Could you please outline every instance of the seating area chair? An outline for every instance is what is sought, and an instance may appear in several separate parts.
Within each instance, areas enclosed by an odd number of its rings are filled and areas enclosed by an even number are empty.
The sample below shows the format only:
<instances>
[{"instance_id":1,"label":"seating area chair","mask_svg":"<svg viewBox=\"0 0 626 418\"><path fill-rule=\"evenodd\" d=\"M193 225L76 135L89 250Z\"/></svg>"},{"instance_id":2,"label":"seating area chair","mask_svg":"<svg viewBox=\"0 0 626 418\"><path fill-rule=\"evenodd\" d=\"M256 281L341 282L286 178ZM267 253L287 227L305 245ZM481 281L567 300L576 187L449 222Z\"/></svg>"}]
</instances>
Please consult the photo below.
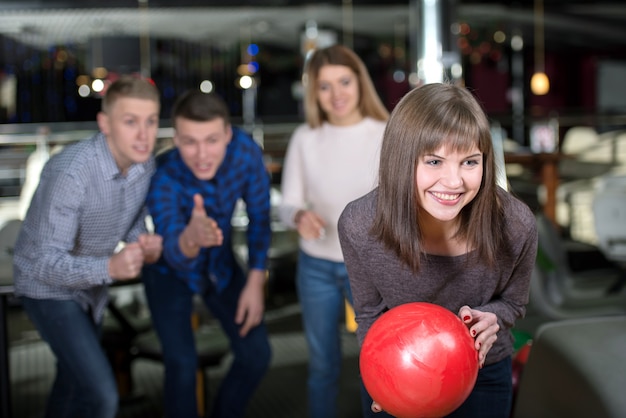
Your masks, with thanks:
<instances>
[{"instance_id":1,"label":"seating area chair","mask_svg":"<svg viewBox=\"0 0 626 418\"><path fill-rule=\"evenodd\" d=\"M122 400L131 399L136 395L134 391L131 365L135 357L132 351L133 343L138 336L151 330L152 326L149 316L139 314L139 305L135 302L126 304L118 303L116 296L112 295L105 313L102 329L101 344L112 366L115 376L119 395ZM139 282L134 286L140 286Z\"/></svg>"},{"instance_id":2,"label":"seating area chair","mask_svg":"<svg viewBox=\"0 0 626 418\"><path fill-rule=\"evenodd\" d=\"M607 131L599 135L594 128L578 126L570 128L565 134L562 143L561 152L569 157L562 160L559 165L559 174L562 180L557 191L557 217L559 224L567 227L572 237L585 242L592 242L595 237L589 232L593 222L591 199L597 184L603 177L618 173L626 174L626 131L622 130Z\"/></svg>"},{"instance_id":3,"label":"seating area chair","mask_svg":"<svg viewBox=\"0 0 626 418\"><path fill-rule=\"evenodd\" d=\"M583 153L591 149L598 144L600 137L595 128L588 126L571 126L565 133L561 145L561 152L570 155L575 155Z\"/></svg>"},{"instance_id":4,"label":"seating area chair","mask_svg":"<svg viewBox=\"0 0 626 418\"><path fill-rule=\"evenodd\" d=\"M21 227L22 221L18 219L12 219L7 221L0 225L0 257L8 258L12 258L13 248Z\"/></svg>"},{"instance_id":5,"label":"seating area chair","mask_svg":"<svg viewBox=\"0 0 626 418\"><path fill-rule=\"evenodd\" d=\"M23 221L17 219L12 219L4 222L0 221L0 263L4 277L11 278L11 286L13 282L12 278L13 266L12 268L13 260L14 247ZM1 304L4 306L13 305L19 305L20 303L18 298L11 293L2 296L3 300ZM0 326L0 332L3 332L1 324Z\"/></svg>"},{"instance_id":6,"label":"seating area chair","mask_svg":"<svg viewBox=\"0 0 626 418\"><path fill-rule=\"evenodd\" d=\"M198 368L196 372L196 394L198 405L198 415L203 418L207 411L207 401L209 397L209 388L207 376L207 372L209 369L220 365L224 358L230 351L229 340L219 325L213 324L196 329L195 333L196 341L196 348L198 355ZM152 330L148 332L140 334L134 339L131 351L134 358L141 358L159 362L163 362L163 355L158 337L155 331Z\"/></svg>"},{"instance_id":7,"label":"seating area chair","mask_svg":"<svg viewBox=\"0 0 626 418\"><path fill-rule=\"evenodd\" d=\"M607 256L609 258L619 262L626 263L626 175L611 175L602 177L596 186L593 205L594 221L595 231L598 238L598 245Z\"/></svg>"},{"instance_id":8,"label":"seating area chair","mask_svg":"<svg viewBox=\"0 0 626 418\"><path fill-rule=\"evenodd\" d=\"M616 268L596 268L573 272L570 267L566 248L561 237L553 224L543 214L537 214L537 221L539 240L539 246L536 265L533 271L530 286L530 306L541 314L552 320L626 314L626 288L616 292L611 292L612 287L620 277L620 270Z\"/></svg>"},{"instance_id":9,"label":"seating area chair","mask_svg":"<svg viewBox=\"0 0 626 418\"><path fill-rule=\"evenodd\" d=\"M121 399L132 399L137 395L133 390L132 362L137 359L145 359L163 363L163 356L159 339L151 324L149 316L137 314L137 306L133 304L122 306L116 306L114 298L109 305L105 318L102 343L112 365L116 378ZM207 378L207 371L211 368L219 366L230 351L229 341L219 325L211 323L200 326L198 313L194 312L191 319L195 332L196 348L198 355L198 363L196 391L199 417L205 416L209 394Z\"/></svg>"},{"instance_id":10,"label":"seating area chair","mask_svg":"<svg viewBox=\"0 0 626 418\"><path fill-rule=\"evenodd\" d=\"M559 171L560 183L557 189L557 221L567 233L580 239L578 227L580 222L585 222L580 217L585 215L576 210L580 207L579 200L592 189L593 178L607 172L611 166L608 162L589 161L586 155L597 148L600 143L600 136L594 127L586 126L573 126L566 131L560 145L560 152L568 157L559 161ZM539 198L542 203L545 199L545 191L540 187Z\"/></svg>"},{"instance_id":11,"label":"seating area chair","mask_svg":"<svg viewBox=\"0 0 626 418\"><path fill-rule=\"evenodd\" d=\"M598 239L598 246L607 258L612 261L621 266L624 270L619 281L612 290L617 291L626 284L626 175L610 175L601 178L596 187L592 208L593 214L595 231Z\"/></svg>"},{"instance_id":12,"label":"seating area chair","mask_svg":"<svg viewBox=\"0 0 626 418\"><path fill-rule=\"evenodd\" d=\"M626 417L626 397L623 392L626 379L626 315L575 319L547 323L541 326L534 337L528 359L521 375L513 409L512 418L552 418L556 417L579 418L617 418Z\"/></svg>"}]
</instances>

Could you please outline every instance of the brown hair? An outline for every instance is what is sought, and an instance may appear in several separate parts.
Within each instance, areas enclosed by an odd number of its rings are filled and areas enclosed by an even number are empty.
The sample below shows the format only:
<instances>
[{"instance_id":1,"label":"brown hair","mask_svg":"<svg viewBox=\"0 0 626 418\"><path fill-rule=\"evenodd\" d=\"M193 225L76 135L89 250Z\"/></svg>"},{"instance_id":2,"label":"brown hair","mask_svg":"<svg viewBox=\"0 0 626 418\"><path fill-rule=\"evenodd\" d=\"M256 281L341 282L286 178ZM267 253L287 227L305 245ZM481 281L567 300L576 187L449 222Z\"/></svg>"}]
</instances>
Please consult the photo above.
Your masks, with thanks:
<instances>
[{"instance_id":1,"label":"brown hair","mask_svg":"<svg viewBox=\"0 0 626 418\"><path fill-rule=\"evenodd\" d=\"M482 183L477 195L460 213L461 219L457 237L465 238L470 246L478 251L480 259L491 265L495 265L495 254L501 243L502 212L496 189L496 167L489 122L481 106L466 88L449 84L433 83L419 87L406 94L393 110L385 131L381 151L378 197L375 220L371 232L415 272L419 271L422 248L422 236L418 221L419 204L416 188L416 168L421 156L434 152L443 145L454 151L464 152L476 145L483 155L483 174Z\"/></svg>"},{"instance_id":2,"label":"brown hair","mask_svg":"<svg viewBox=\"0 0 626 418\"><path fill-rule=\"evenodd\" d=\"M146 79L128 75L123 75L108 87L105 95L102 101L101 108L104 113L108 113L115 102L120 98L133 98L150 100L160 104L160 95L158 90L152 82Z\"/></svg>"},{"instance_id":3,"label":"brown hair","mask_svg":"<svg viewBox=\"0 0 626 418\"><path fill-rule=\"evenodd\" d=\"M224 126L230 126L230 114L227 106L223 99L215 93L204 93L199 90L188 90L179 97L174 104L172 111L172 122L174 127L176 127L176 119L180 117L186 119L198 122L207 122L219 118L223 119Z\"/></svg>"},{"instance_id":4,"label":"brown hair","mask_svg":"<svg viewBox=\"0 0 626 418\"><path fill-rule=\"evenodd\" d=\"M371 117L378 120L385 121L389 118L389 113L383 104L376 91L367 69L361 59L350 49L341 45L334 45L313 52L306 64L304 73L305 97L304 104L306 121L312 129L318 127L327 120L327 116L320 106L317 99L318 81L318 76L321 68L326 65L340 65L349 67L356 74L359 86L360 98L359 106L361 114L365 117Z\"/></svg>"}]
</instances>

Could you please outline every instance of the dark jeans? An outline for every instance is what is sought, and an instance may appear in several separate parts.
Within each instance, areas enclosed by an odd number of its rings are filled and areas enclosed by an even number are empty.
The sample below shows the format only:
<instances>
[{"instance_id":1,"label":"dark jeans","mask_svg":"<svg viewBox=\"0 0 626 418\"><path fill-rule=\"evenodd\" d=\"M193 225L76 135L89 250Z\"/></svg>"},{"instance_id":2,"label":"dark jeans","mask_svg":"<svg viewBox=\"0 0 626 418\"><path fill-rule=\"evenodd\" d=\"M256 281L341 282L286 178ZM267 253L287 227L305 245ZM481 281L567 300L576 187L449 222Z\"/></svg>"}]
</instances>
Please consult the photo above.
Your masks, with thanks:
<instances>
[{"instance_id":1,"label":"dark jeans","mask_svg":"<svg viewBox=\"0 0 626 418\"><path fill-rule=\"evenodd\" d=\"M163 275L151 269L144 269L142 278L154 326L162 345L165 369L164 396L165 416L171 418L188 417L197 417L196 380L197 358L191 321L193 294L185 283L174 277ZM223 378L212 409L212 417L221 418L242 417L248 402L269 367L271 352L266 328L263 323L253 329L243 338L238 335L240 326L234 322L238 300L246 279L241 271L221 293L210 291L202 296L204 302L214 316L220 323L229 339L234 359L227 375Z\"/></svg>"},{"instance_id":2,"label":"dark jeans","mask_svg":"<svg viewBox=\"0 0 626 418\"><path fill-rule=\"evenodd\" d=\"M449 418L508 418L510 414L512 402L512 361L510 356L499 362L484 367L480 369L475 387L465 402L456 410L447 416ZM372 400L362 384L361 396L364 414L364 418L378 418L391 417L391 415L384 413L375 413L371 411L371 406Z\"/></svg>"},{"instance_id":3,"label":"dark jeans","mask_svg":"<svg viewBox=\"0 0 626 418\"><path fill-rule=\"evenodd\" d=\"M27 314L56 357L57 373L47 402L46 417L53 418L112 418L116 416L118 405L118 394L115 379L109 362L100 344L100 326L94 323L89 313L85 312L76 302L68 300L34 299L22 296L21 300Z\"/></svg>"}]
</instances>

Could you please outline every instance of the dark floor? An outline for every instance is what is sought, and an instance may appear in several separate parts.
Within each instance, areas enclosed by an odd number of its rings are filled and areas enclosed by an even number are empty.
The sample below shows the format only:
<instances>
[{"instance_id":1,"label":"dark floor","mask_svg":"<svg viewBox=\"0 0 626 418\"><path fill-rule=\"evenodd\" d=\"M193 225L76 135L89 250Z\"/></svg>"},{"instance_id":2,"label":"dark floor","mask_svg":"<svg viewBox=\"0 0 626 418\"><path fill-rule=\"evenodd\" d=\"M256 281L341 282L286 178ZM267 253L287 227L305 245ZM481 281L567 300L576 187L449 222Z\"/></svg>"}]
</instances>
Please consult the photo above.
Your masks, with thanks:
<instances>
[{"instance_id":1,"label":"dark floor","mask_svg":"<svg viewBox=\"0 0 626 418\"><path fill-rule=\"evenodd\" d=\"M305 390L307 370L307 350L300 323L299 306L295 303L291 303L268 311L268 324L273 352L273 357L270 370L249 405L247 417L262 418L290 418L305 417ZM40 340L22 309L15 305L9 308L10 365L13 418L33 418L42 416L46 399L54 374L54 359L46 344ZM149 418L161 416L162 385L163 366L159 363L143 359L136 359L131 363L135 397L123 401L118 417L123 418ZM342 333L344 360L339 396L341 400L339 416L343 418L360 417L357 348L355 335L346 331ZM208 371L210 385L209 392L214 392L231 359L227 356L221 365Z\"/></svg>"}]
</instances>

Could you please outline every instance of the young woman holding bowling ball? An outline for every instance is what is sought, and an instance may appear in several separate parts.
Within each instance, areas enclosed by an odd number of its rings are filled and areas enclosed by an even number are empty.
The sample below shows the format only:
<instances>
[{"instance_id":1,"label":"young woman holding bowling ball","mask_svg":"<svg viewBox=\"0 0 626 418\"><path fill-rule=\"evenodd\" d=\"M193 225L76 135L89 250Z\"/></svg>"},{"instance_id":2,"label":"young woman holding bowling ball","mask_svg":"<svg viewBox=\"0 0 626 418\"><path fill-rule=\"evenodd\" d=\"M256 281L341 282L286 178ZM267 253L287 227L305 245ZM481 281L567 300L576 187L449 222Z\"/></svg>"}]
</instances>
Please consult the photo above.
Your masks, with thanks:
<instances>
[{"instance_id":1,"label":"young woman holding bowling ball","mask_svg":"<svg viewBox=\"0 0 626 418\"><path fill-rule=\"evenodd\" d=\"M497 185L495 160L489 123L483 110L472 94L465 88L449 84L434 83L419 87L406 94L393 111L384 134L379 171L379 185L375 190L348 204L338 222L339 236L352 291L358 327L357 336L361 345L370 326L386 311L396 306L412 302L429 302L445 307L459 316L474 339L480 367L476 385L466 400L450 417L509 417L512 398L511 357L513 350L513 338L510 331L516 320L525 314L531 274L534 267L538 240L535 218L528 206ZM380 405L366 397L365 416L381 411Z\"/></svg>"}]
</instances>

